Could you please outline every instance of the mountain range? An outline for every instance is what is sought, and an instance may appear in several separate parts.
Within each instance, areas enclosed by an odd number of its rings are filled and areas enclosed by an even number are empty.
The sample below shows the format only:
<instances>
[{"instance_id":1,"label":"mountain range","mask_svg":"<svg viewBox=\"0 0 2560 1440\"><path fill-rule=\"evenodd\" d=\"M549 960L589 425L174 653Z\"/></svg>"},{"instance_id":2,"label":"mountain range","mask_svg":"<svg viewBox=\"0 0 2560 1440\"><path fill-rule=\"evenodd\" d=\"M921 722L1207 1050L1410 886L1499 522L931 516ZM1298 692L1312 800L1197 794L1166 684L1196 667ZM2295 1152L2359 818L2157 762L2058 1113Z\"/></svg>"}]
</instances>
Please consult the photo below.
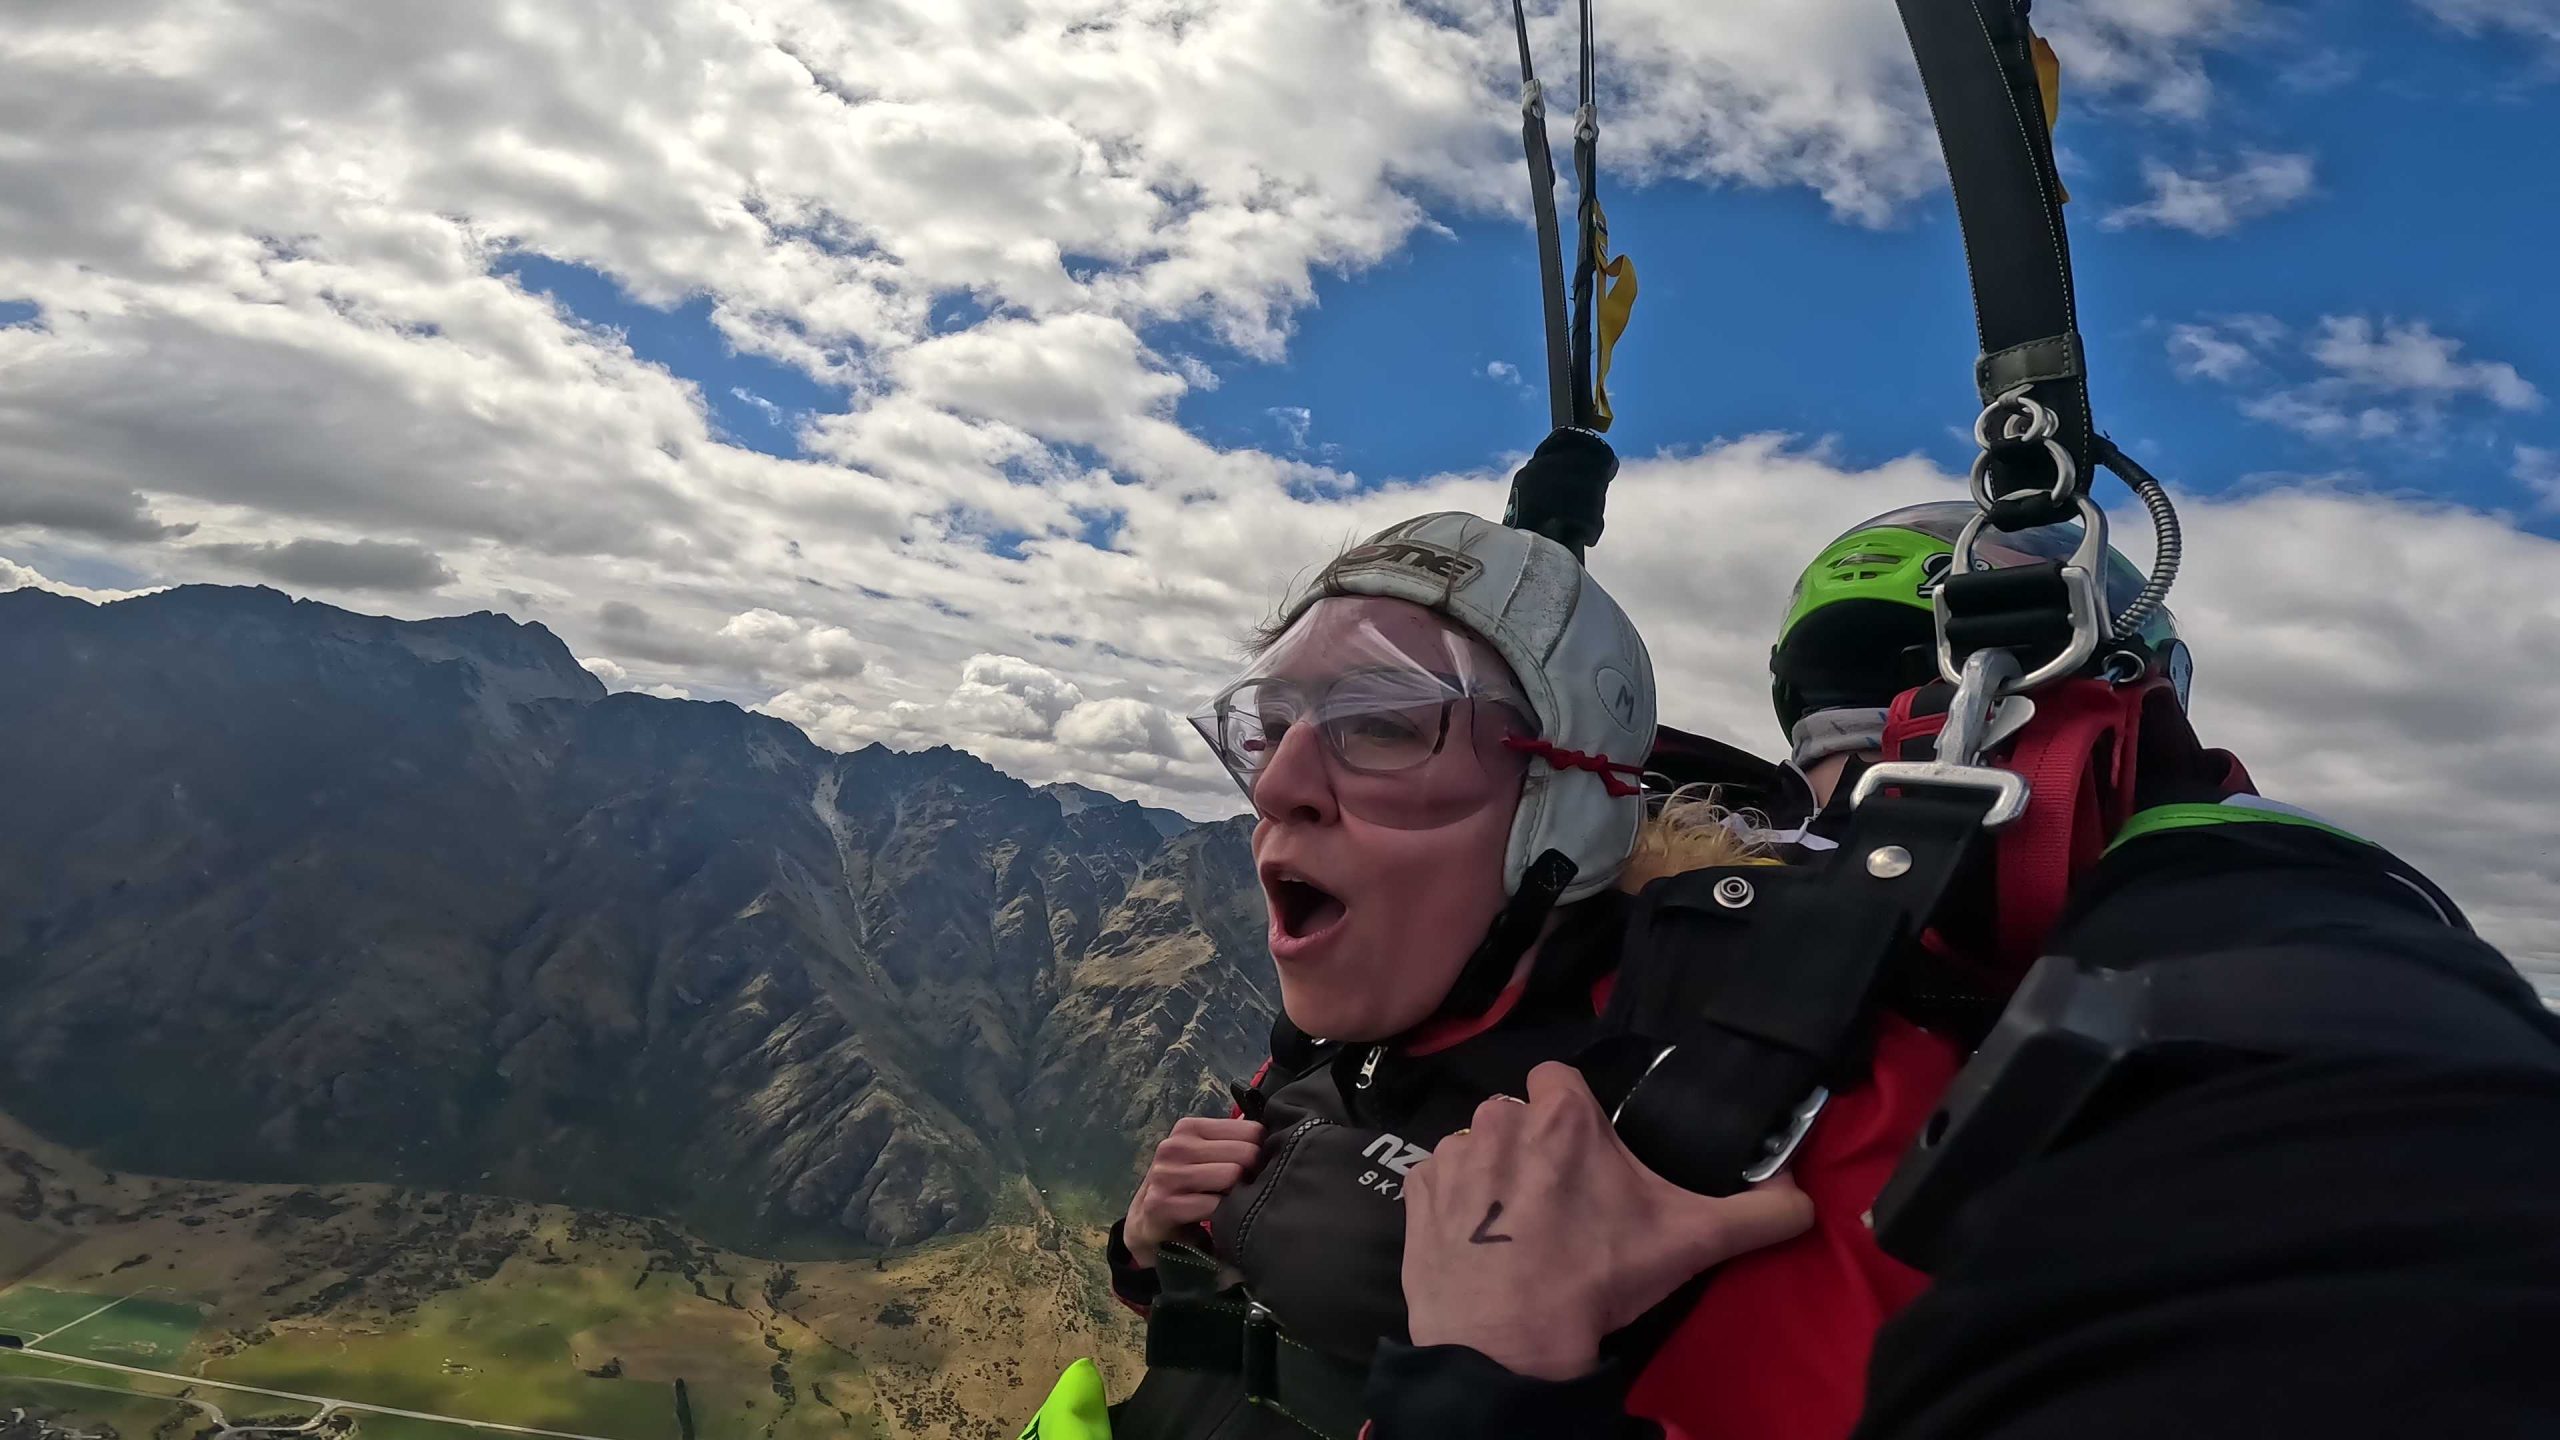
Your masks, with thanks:
<instances>
[{"instance_id":1,"label":"mountain range","mask_svg":"<svg viewBox=\"0 0 2560 1440\"><path fill-rule=\"evenodd\" d=\"M1078 786L1032 787L956 750L829 752L786 722L723 704L609 693L546 628L486 613L416 623L366 616L258 588L189 586L102 605L30 589L0 595L0 1109L112 1166L245 1181L387 1181L666 1216L732 1244L908 1245L1071 1194L1116 1209L1152 1137L1179 1115L1224 1105L1224 1085L1259 1061L1276 996L1243 819L1198 825Z\"/></svg>"}]
</instances>

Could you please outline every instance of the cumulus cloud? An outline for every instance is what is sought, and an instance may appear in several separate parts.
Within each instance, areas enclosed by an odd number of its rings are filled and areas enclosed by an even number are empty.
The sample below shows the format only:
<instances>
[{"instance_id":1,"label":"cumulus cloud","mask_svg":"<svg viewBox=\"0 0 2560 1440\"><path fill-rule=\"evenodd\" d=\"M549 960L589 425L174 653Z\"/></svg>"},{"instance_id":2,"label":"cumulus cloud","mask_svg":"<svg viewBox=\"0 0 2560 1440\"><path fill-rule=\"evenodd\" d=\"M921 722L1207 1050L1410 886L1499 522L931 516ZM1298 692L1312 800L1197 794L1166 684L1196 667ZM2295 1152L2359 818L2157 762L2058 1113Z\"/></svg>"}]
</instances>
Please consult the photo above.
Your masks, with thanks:
<instances>
[{"instance_id":1,"label":"cumulus cloud","mask_svg":"<svg viewBox=\"0 0 2560 1440\"><path fill-rule=\"evenodd\" d=\"M2432 440L2461 404L2508 414L2538 410L2544 401L2538 389L2508 362L2463 359L2464 342L2436 332L2428 322L2352 315L2326 315L2300 337L2270 316L2247 315L2173 326L2167 341L2172 366L2182 377L2214 381L2236 389L2243 414L2326 441Z\"/></svg>"},{"instance_id":2,"label":"cumulus cloud","mask_svg":"<svg viewBox=\"0 0 2560 1440\"><path fill-rule=\"evenodd\" d=\"M837 679L859 675L867 664L857 638L845 627L758 608L731 617L716 634L759 673L814 679Z\"/></svg>"},{"instance_id":3,"label":"cumulus cloud","mask_svg":"<svg viewBox=\"0 0 2560 1440\"><path fill-rule=\"evenodd\" d=\"M415 543L366 540L344 542L299 537L290 541L257 543L223 542L195 546L196 552L251 573L302 588L389 591L431 591L453 583L457 576L431 551Z\"/></svg>"},{"instance_id":4,"label":"cumulus cloud","mask_svg":"<svg viewBox=\"0 0 2560 1440\"><path fill-rule=\"evenodd\" d=\"M578 664L610 688L622 687L629 680L629 673L624 666L608 658L592 657L580 659Z\"/></svg>"},{"instance_id":5,"label":"cumulus cloud","mask_svg":"<svg viewBox=\"0 0 2560 1440\"><path fill-rule=\"evenodd\" d=\"M2314 165L2310 155L2250 151L2227 163L2210 163L2188 172L2159 159L2145 159L2142 168L2150 199L2112 211L2100 223L2109 229L2151 224L2209 237L2228 234L2244 223L2291 206L2312 194Z\"/></svg>"},{"instance_id":6,"label":"cumulus cloud","mask_svg":"<svg viewBox=\"0 0 2560 1440\"><path fill-rule=\"evenodd\" d=\"M564 635L616 687L751 700L833 745L957 743L1030 780L1072 779L1202 816L1234 813L1237 796L1177 717L1232 670L1236 640L1301 575L1351 537L1423 508L1500 509L1502 466L1381 491L1302 456L1220 449L1179 426L1174 406L1213 378L1170 334L1278 358L1319 277L1379 263L1440 214L1521 214L1509 37L1501 8L1236 0L1213 7L1015 0L616 0L341 7L323 27L287 0L16 6L1 34L0 253L0 296L27 297L44 322L0 328L0 527L112 573L195 579L228 548L361 533L455 560L452 584L381 600L411 613L498 605ZM2178 601L2202 654L2208 727L2248 745L2271 785L2410 849L2517 947L2559 957L2560 878L2537 845L2559 796L2546 543L2464 513L2331 496L2192 508L2195 559ZM1885 221L1944 179L1902 36L1867 0L1623 0L1607 22L1608 150L1618 174L1810 188L1851 221ZM1778 748L1765 693L1765 644L1796 563L1850 518L1958 487L1919 461L1844 471L1816 448L1762 436L1627 465L1595 565L1648 629L1674 721ZM795 415L798 460L724 444L700 391L510 273L527 256L581 266L650 306L699 302L721 339L850 395L841 413ZM2406 325L2275 333L2239 318L2202 322L2265 369L2192 341L2186 363L2405 425L2524 392ZM2145 0L2045 15L2073 87L2177 116L2211 107L2206 58L2253 23L2242 0ZM1533 17L1551 80L1571 52L1561 3ZM2334 555L2380 557L2372 583L2338 584Z\"/></svg>"},{"instance_id":7,"label":"cumulus cloud","mask_svg":"<svg viewBox=\"0 0 2560 1440\"><path fill-rule=\"evenodd\" d=\"M1080 687L1044 667L1011 655L979 654L967 660L958 684L943 703L949 716L984 733L1018 739L1050 738L1061 718L1083 701Z\"/></svg>"}]
</instances>

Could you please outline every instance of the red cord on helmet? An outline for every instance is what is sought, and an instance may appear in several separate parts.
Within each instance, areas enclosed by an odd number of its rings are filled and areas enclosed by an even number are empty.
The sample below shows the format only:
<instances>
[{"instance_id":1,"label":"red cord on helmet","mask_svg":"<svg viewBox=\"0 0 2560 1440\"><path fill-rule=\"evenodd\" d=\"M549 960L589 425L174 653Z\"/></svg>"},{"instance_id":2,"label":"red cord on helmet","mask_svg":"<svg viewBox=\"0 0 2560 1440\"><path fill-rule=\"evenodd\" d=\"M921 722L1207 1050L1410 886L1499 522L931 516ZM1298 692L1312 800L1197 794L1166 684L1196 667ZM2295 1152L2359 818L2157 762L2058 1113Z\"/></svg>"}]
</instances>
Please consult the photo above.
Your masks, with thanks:
<instances>
[{"instance_id":1,"label":"red cord on helmet","mask_svg":"<svg viewBox=\"0 0 2560 1440\"><path fill-rule=\"evenodd\" d=\"M1642 794L1641 784L1620 780L1619 775L1643 776L1642 766L1611 761L1605 756L1566 749L1542 738L1514 736L1505 736L1501 742L1506 748L1544 759L1557 768L1587 771L1598 775L1610 796L1624 798Z\"/></svg>"}]
</instances>

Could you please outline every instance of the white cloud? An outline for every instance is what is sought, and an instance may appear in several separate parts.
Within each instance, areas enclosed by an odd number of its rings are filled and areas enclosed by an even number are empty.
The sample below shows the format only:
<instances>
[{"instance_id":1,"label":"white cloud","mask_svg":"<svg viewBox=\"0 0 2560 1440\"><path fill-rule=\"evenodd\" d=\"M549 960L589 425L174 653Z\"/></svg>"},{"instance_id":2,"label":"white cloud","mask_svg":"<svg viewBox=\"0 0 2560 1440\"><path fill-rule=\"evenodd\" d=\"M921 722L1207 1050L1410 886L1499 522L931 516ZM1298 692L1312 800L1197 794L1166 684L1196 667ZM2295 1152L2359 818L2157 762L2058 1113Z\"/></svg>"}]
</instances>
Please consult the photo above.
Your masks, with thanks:
<instances>
[{"instance_id":1,"label":"white cloud","mask_svg":"<svg viewBox=\"0 0 2560 1440\"><path fill-rule=\"evenodd\" d=\"M837 679L860 675L866 662L858 639L844 627L758 608L731 617L716 633L761 674L807 679Z\"/></svg>"},{"instance_id":2,"label":"white cloud","mask_svg":"<svg viewBox=\"0 0 2560 1440\"><path fill-rule=\"evenodd\" d=\"M1313 420L1311 409L1299 406L1268 407L1266 414L1279 425L1288 440L1288 448L1295 453L1306 450Z\"/></svg>"},{"instance_id":3,"label":"white cloud","mask_svg":"<svg viewBox=\"0 0 2560 1440\"><path fill-rule=\"evenodd\" d=\"M2226 382L2237 380L2258 364L2249 344L2221 333L2211 324L2179 324L2172 329L2168 343L2173 367L2184 378L2203 378Z\"/></svg>"},{"instance_id":4,"label":"white cloud","mask_svg":"<svg viewBox=\"0 0 2560 1440\"><path fill-rule=\"evenodd\" d=\"M1507 362L1497 360L1488 363L1484 372L1487 377L1509 385L1520 385L1522 381L1521 374L1517 367Z\"/></svg>"},{"instance_id":5,"label":"white cloud","mask_svg":"<svg viewBox=\"0 0 2560 1440\"><path fill-rule=\"evenodd\" d=\"M2235 163L2205 166L2190 174L2156 158L2143 161L2143 171L2150 199L2109 213L2101 222L2105 228L2118 229L2138 225L2155 225L2209 237L2228 234L2244 223L2288 207L2312 194L2314 165L2310 155L2254 152L2244 152Z\"/></svg>"},{"instance_id":6,"label":"white cloud","mask_svg":"<svg viewBox=\"0 0 2560 1440\"><path fill-rule=\"evenodd\" d=\"M786 423L785 413L779 405L767 398L743 387L730 387L732 397L756 409L770 426L781 427Z\"/></svg>"},{"instance_id":7,"label":"white cloud","mask_svg":"<svg viewBox=\"0 0 2560 1440\"><path fill-rule=\"evenodd\" d=\"M2465 35L2493 34L2504 29L2560 50L2560 0L2417 0L2419 8Z\"/></svg>"},{"instance_id":8,"label":"white cloud","mask_svg":"<svg viewBox=\"0 0 2560 1440\"><path fill-rule=\"evenodd\" d=\"M81 586L53 579L33 568L0 555L0 592L22 589L36 589L83 600L96 604L103 604L154 592L158 587L133 590L100 589Z\"/></svg>"},{"instance_id":9,"label":"white cloud","mask_svg":"<svg viewBox=\"0 0 2560 1440\"><path fill-rule=\"evenodd\" d=\"M2560 510L2560 451L2528 445L2520 445L2516 447L2513 474L2516 479L2537 497L2542 507L2548 510Z\"/></svg>"},{"instance_id":10,"label":"white cloud","mask_svg":"<svg viewBox=\"0 0 2560 1440\"><path fill-rule=\"evenodd\" d=\"M629 678L629 673L624 666L608 658L592 657L579 659L578 664L610 688L622 687Z\"/></svg>"},{"instance_id":11,"label":"white cloud","mask_svg":"<svg viewBox=\"0 0 2560 1440\"><path fill-rule=\"evenodd\" d=\"M2171 327L2167 345L2173 369L2184 378L2209 380L2233 389L2243 414L2325 442L2398 441L2434 443L2459 404L2473 401L2507 414L2539 409L2544 401L2538 389L2508 362L2462 359L2463 341L2437 333L2428 322L2349 315L2324 315L2288 354L2284 343L2295 338L2290 328L2266 315L2243 315Z\"/></svg>"},{"instance_id":12,"label":"white cloud","mask_svg":"<svg viewBox=\"0 0 2560 1440\"><path fill-rule=\"evenodd\" d=\"M960 681L943 703L946 714L953 720L977 732L1017 739L1045 739L1052 735L1061 719L1084 700L1080 687L1038 664L1009 655L981 654L971 657L962 670Z\"/></svg>"},{"instance_id":13,"label":"white cloud","mask_svg":"<svg viewBox=\"0 0 2560 1440\"><path fill-rule=\"evenodd\" d=\"M0 43L1 294L38 301L46 324L0 329L0 524L100 573L200 579L225 548L361 533L437 556L452 584L381 600L397 614L498 607L551 626L613 683L755 701L833 745L957 743L1030 780L1073 779L1206 816L1235 812L1233 788L1174 718L1232 671L1235 641L1299 575L1350 537L1426 507L1499 512L1496 475L1450 475L1381 493L1304 458L1218 449L1174 423L1173 405L1215 378L1198 357L1149 348L1175 321L1275 358L1320 275L1378 263L1439 212L1521 213L1509 42L1501 8L1236 0L1215 7L1048 0L572 0L339 7L325 27L285 0L127 0L113 7L16 6ZM2511 939L2559 957L2560 880L2539 839L2560 799L2548 544L2475 517L2363 498L2197 507L2181 612L2200 642L2207 728L2245 744L2273 786L2406 846ZM1814 188L1839 216L1878 221L1944 180L1901 34L1867 0L1624 0L1606 22L1611 173ZM1766 640L1796 563L1849 519L1957 486L1918 461L1846 473L1816 452L1764 437L1627 465L1595 564L1648 629L1673 720L1776 748L1765 697ZM518 253L587 266L651 305L702 299L724 339L847 390L845 414L803 416L805 461L722 444L698 390L504 275ZM2212 103L2203 57L2247 33L2253 9L2234 0L2148 0L2047 15L2071 88L2188 115ZM2334 371L2242 316L2213 326L2287 384L2331 381L2341 413L2410 419L2524 393L2451 349L2436 372L2390 323L2331 339ZM1551 81L1570 52L1554 3L1536 21ZM2340 584L2339 555L2380 572Z\"/></svg>"},{"instance_id":14,"label":"white cloud","mask_svg":"<svg viewBox=\"0 0 2560 1440\"><path fill-rule=\"evenodd\" d=\"M2380 327L2364 316L2332 316L2323 318L2319 333L2307 347L2313 360L2348 381L2385 393L2412 393L2436 396L2478 395L2507 410L2531 410L2541 406L2540 393L2507 362L2461 362L2462 341L2436 334L2426 322L2384 321Z\"/></svg>"}]
</instances>

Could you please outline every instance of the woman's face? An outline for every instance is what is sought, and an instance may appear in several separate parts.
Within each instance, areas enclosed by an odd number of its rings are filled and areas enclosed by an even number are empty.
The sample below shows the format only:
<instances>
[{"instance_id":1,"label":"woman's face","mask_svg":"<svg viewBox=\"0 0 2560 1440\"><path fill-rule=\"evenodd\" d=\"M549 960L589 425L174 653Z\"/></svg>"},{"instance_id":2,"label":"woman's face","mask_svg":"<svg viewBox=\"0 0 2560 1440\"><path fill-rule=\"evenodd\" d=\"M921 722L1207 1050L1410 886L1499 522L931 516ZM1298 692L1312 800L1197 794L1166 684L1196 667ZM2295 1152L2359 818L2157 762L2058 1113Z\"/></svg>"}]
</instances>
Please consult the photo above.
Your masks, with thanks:
<instances>
[{"instance_id":1,"label":"woman's face","mask_svg":"<svg viewBox=\"0 0 2560 1440\"><path fill-rule=\"evenodd\" d=\"M1294 724L1274 725L1249 792L1258 817L1252 848L1270 913L1269 940L1288 1017L1307 1034L1345 1041L1381 1040L1413 1027L1436 1010L1505 903L1504 861L1527 761L1501 744L1504 736L1530 733L1522 700L1517 682L1491 649L1429 610L1396 599L1346 598L1326 602L1281 644L1267 673L1280 689L1299 696L1358 695L1382 645L1429 667L1471 671L1463 688L1486 695L1370 714L1358 702L1308 710ZM1363 769L1360 762L1416 716L1425 728L1445 716L1446 728L1419 763L1387 772Z\"/></svg>"}]
</instances>

